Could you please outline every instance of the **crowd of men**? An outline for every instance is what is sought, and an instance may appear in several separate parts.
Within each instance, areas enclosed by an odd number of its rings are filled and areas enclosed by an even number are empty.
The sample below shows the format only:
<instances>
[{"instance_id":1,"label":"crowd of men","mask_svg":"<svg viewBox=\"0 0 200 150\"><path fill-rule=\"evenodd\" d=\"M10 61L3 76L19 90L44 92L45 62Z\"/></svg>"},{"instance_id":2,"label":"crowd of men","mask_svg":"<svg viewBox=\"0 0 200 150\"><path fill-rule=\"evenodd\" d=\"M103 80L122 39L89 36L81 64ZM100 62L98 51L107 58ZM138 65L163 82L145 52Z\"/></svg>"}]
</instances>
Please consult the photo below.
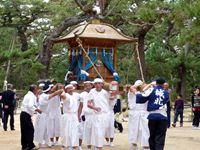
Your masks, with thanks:
<instances>
[{"instance_id":1,"label":"crowd of men","mask_svg":"<svg viewBox=\"0 0 200 150\"><path fill-rule=\"evenodd\" d=\"M37 149L38 147L33 143L35 142L39 143L39 148L46 147L52 147L61 144L63 149L77 149L81 150L82 140L89 150L93 148L97 150L102 150L105 138L109 146L113 146L114 132L114 113L113 109L116 101L116 96L118 92L118 88L107 90L103 89L104 83L102 79L96 78L93 83L90 81L84 81L84 90L80 93L76 92L77 82L73 81L69 84L65 85L59 84L54 85L50 82L46 82L41 85L42 89L43 90L39 91L36 85L31 85L29 91L24 97L22 104L22 111L20 115L21 135L21 141L22 149L25 150ZM35 125L33 125L31 118L36 111L37 115ZM113 81L110 85L115 84L116 88L117 86L117 82ZM59 138L61 139L61 143L59 143ZM62 109L59 108L62 104Z\"/></svg>"},{"instance_id":2,"label":"crowd of men","mask_svg":"<svg viewBox=\"0 0 200 150\"><path fill-rule=\"evenodd\" d=\"M103 150L104 138L110 146L113 146L114 132L114 113L113 109L116 102L116 96L118 93L118 84L115 82L111 82L109 87L106 91L104 88L104 83L102 79L96 78L93 82L89 81L84 81L84 90L80 94L75 91L77 87L77 82L73 81L71 83L64 86L60 84L53 85L52 83L48 82L43 83L41 91L38 91L37 85L31 85L28 93L26 94L22 103L22 111L20 116L21 134L21 144L23 150L35 149L37 148L33 142L34 141L39 143L39 147L51 147L55 145L61 144L63 149L77 149L81 150L82 141L87 146L88 150L94 149L97 150ZM167 113L167 103L169 100L169 93L163 87L165 80L159 77L154 84L152 83L147 85L140 80L137 80L133 86L131 86L128 94L129 108L129 141L131 145L131 150L137 150L139 142L143 149L160 150L164 149L165 137L168 124ZM37 111L37 116L34 127L32 123L31 116ZM59 143L59 138L61 138L61 143ZM60 105L62 105L62 110L60 109Z\"/></svg>"},{"instance_id":3,"label":"crowd of men","mask_svg":"<svg viewBox=\"0 0 200 150\"><path fill-rule=\"evenodd\" d=\"M20 120L21 136L21 142L22 150L31 150L46 147L52 147L59 144L63 150L82 150L82 143L87 146L87 149L102 150L105 143L113 146L114 134L114 124L118 122L114 118L114 114L113 107L117 104L118 84L116 81L112 81L106 89L103 80L99 78L95 78L93 82L89 81L84 81L84 90L77 92L77 82L73 81L66 85L58 83L54 85L48 81L40 84L38 89L38 85L30 85L29 91L24 97L21 108ZM128 140L131 146L130 150L137 150L139 149L138 145L141 145L143 150L164 150L166 131L169 126L167 109L169 101L169 90L165 87L166 83L164 79L160 78L151 83L147 84L138 79L130 88L128 92L129 119L128 122ZM34 125L32 121L32 116L36 114ZM11 131L14 127L12 124L12 116L11 118ZM5 126L3 130L7 131L7 126ZM38 147L33 143L38 142ZM123 127L120 127L120 131L123 131Z\"/></svg>"}]
</instances>

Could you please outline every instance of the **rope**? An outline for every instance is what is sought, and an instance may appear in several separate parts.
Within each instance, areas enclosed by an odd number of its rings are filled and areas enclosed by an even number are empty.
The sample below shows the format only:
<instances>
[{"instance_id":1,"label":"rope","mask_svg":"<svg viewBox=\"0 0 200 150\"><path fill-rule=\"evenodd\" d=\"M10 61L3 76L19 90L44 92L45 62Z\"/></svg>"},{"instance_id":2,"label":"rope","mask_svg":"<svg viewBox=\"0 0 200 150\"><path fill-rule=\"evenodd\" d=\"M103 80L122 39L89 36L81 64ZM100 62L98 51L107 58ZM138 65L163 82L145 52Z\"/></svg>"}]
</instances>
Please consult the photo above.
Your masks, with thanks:
<instances>
[{"instance_id":1,"label":"rope","mask_svg":"<svg viewBox=\"0 0 200 150\"><path fill-rule=\"evenodd\" d=\"M94 69L98 75L99 75L102 80L104 80L100 73L99 72L94 64L91 59L88 55L88 54L82 44L82 42L78 36L76 39L76 41L79 45L79 47L81 47L83 51L86 55L86 56L94 68Z\"/></svg>"},{"instance_id":2,"label":"rope","mask_svg":"<svg viewBox=\"0 0 200 150\"><path fill-rule=\"evenodd\" d=\"M136 50L137 54L138 58L137 56L138 59L139 67L141 75L143 82L145 82L144 77L143 70L140 57L138 46L138 43L136 43Z\"/></svg>"}]
</instances>

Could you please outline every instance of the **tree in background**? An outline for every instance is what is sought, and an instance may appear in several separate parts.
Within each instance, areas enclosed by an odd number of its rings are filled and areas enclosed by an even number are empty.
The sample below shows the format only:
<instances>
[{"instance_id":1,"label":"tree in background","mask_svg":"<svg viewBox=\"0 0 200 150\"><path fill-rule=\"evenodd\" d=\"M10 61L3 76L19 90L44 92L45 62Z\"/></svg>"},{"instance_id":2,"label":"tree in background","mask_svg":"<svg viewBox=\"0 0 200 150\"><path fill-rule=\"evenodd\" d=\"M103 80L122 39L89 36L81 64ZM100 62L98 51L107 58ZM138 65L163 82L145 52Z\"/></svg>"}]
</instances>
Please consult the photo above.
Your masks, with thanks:
<instances>
[{"instance_id":1,"label":"tree in background","mask_svg":"<svg viewBox=\"0 0 200 150\"><path fill-rule=\"evenodd\" d=\"M0 2L1 6L0 29L0 54L1 66L0 82L2 86L6 73L6 69L8 65L8 60L11 60L8 81L14 83L17 87L22 88L30 83L35 82L40 78L53 78L60 82L64 82L64 77L68 63L68 51L66 45L59 45L53 46L51 40L67 33L73 26L89 19L96 17L92 9L94 4L100 2L102 12L98 16L102 21L113 25L127 35L139 38L139 56L141 61L143 73L146 81L149 82L153 79L159 76L164 76L170 83L173 89L180 93L189 95L189 91L200 82L198 75L200 72L200 62L199 58L200 54L199 47L199 18L200 6L198 1L184 1L136 0L129 1L125 0L75 0L61 1L21 0L15 1L4 1ZM141 78L141 72L138 66L138 56L133 45L124 45L119 47L118 58L124 61L118 61L118 71L121 77L122 84L129 83L133 83L136 79ZM13 50L9 49L14 41Z\"/></svg>"}]
</instances>

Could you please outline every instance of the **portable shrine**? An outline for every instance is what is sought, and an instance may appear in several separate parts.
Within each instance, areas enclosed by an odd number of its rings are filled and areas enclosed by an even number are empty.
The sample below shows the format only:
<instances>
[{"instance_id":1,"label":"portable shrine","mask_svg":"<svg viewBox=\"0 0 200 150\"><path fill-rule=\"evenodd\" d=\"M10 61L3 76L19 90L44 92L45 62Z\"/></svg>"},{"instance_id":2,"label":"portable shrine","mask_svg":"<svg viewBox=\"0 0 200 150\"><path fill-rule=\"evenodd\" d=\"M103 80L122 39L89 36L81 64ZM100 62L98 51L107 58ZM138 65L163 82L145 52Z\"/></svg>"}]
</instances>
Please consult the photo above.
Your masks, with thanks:
<instances>
[{"instance_id":1,"label":"portable shrine","mask_svg":"<svg viewBox=\"0 0 200 150\"><path fill-rule=\"evenodd\" d=\"M123 44L132 43L136 43L137 39L129 37L125 35L119 31L113 26L109 24L102 23L98 20L93 20L88 23L84 23L77 26L73 29L66 35L58 38L53 41L55 43L66 43L68 46L70 63L67 71L65 79L69 81L71 80L82 81L89 79L92 80L98 76L104 80L104 81L109 82L113 80L117 81L121 80L117 72L116 63L117 65L117 46Z\"/></svg>"}]
</instances>

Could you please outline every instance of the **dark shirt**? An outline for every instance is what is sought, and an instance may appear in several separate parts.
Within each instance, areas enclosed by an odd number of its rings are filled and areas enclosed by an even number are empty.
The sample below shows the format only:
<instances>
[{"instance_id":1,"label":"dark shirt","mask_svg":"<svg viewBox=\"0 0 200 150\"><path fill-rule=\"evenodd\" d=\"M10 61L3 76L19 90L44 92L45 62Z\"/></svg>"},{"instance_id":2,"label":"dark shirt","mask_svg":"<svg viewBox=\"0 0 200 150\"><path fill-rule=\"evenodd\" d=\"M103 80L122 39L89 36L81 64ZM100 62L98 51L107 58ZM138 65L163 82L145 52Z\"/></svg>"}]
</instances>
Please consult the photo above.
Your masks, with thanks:
<instances>
[{"instance_id":1,"label":"dark shirt","mask_svg":"<svg viewBox=\"0 0 200 150\"><path fill-rule=\"evenodd\" d=\"M198 111L200 111L200 106L195 106L195 99L200 99L200 95L197 95L193 94L191 99L192 101L191 100L192 108L193 108Z\"/></svg>"},{"instance_id":2,"label":"dark shirt","mask_svg":"<svg viewBox=\"0 0 200 150\"><path fill-rule=\"evenodd\" d=\"M117 101L115 105L114 106L114 113L122 112L121 111L121 103L120 99L117 99Z\"/></svg>"},{"instance_id":3,"label":"dark shirt","mask_svg":"<svg viewBox=\"0 0 200 150\"><path fill-rule=\"evenodd\" d=\"M184 109L184 100L182 99L177 99L175 102L174 109Z\"/></svg>"},{"instance_id":4,"label":"dark shirt","mask_svg":"<svg viewBox=\"0 0 200 150\"><path fill-rule=\"evenodd\" d=\"M7 105L9 110L11 109L15 109L14 108L15 103L14 105L15 99L15 93L11 90L6 90L8 91L4 91L2 94L3 109L5 110L5 105Z\"/></svg>"}]
</instances>

